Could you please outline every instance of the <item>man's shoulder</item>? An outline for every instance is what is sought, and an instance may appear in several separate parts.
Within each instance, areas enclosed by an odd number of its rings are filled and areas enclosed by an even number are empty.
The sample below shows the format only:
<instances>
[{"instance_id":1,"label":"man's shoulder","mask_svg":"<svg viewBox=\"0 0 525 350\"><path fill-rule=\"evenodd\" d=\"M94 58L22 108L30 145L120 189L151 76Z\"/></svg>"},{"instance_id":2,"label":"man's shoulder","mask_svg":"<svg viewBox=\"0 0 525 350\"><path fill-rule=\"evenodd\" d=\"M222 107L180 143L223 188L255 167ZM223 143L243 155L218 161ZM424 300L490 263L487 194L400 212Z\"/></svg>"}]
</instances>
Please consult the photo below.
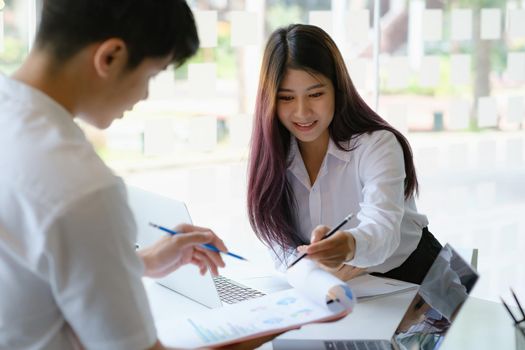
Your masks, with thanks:
<instances>
[{"instance_id":1,"label":"man's shoulder","mask_svg":"<svg viewBox=\"0 0 525 350\"><path fill-rule=\"evenodd\" d=\"M48 199L51 203L66 202L72 202L81 197L99 189L117 183L118 179L108 167L103 162L95 152L90 144L85 142L66 141L53 147L46 148L46 151L38 151L33 154L39 159L32 158L31 163L26 163L26 167L37 174L25 176L26 183L24 185L31 187L33 191Z\"/></svg>"},{"instance_id":2,"label":"man's shoulder","mask_svg":"<svg viewBox=\"0 0 525 350\"><path fill-rule=\"evenodd\" d=\"M30 193L42 202L51 205L74 200L78 197L95 190L115 183L119 180L97 155L92 146L85 138L81 130L71 121L67 121L61 124L55 120L53 115L34 115L34 112L29 111L24 115L19 115L20 120L0 132L0 136L5 136L0 143L3 148L0 152L5 171L0 177L0 181L5 185L20 189L26 193Z\"/></svg>"}]
</instances>

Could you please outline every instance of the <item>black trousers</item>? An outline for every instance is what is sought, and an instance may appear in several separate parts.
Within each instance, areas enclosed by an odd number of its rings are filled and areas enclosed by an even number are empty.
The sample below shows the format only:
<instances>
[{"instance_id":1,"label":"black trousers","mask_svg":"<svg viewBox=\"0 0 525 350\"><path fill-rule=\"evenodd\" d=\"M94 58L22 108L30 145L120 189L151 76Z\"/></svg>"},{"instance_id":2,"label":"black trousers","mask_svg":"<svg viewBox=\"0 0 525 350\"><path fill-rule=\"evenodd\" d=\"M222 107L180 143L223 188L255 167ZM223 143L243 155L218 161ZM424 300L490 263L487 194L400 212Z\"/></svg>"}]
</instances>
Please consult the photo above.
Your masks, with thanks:
<instances>
[{"instance_id":1,"label":"black trousers","mask_svg":"<svg viewBox=\"0 0 525 350\"><path fill-rule=\"evenodd\" d=\"M420 284L423 280L428 271L441 250L442 246L427 228L426 226L422 232L422 236L417 247L405 261L402 265L385 273L370 273L375 276L386 277L413 283Z\"/></svg>"}]
</instances>

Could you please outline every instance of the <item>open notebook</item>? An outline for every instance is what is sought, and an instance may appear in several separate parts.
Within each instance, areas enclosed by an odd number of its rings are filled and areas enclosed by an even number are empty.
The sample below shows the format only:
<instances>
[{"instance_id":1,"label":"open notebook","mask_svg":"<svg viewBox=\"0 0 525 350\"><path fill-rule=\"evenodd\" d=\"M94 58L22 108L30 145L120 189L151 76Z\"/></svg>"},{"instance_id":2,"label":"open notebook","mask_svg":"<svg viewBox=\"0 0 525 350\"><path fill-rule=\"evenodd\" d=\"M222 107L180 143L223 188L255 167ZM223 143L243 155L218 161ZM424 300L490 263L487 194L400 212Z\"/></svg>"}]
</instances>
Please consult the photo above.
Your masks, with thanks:
<instances>
[{"instance_id":1,"label":"open notebook","mask_svg":"<svg viewBox=\"0 0 525 350\"><path fill-rule=\"evenodd\" d=\"M417 289L419 285L411 283L388 278L374 276L369 274L366 274L352 279L347 282L351 288L357 301L361 302L400 293L411 291Z\"/></svg>"},{"instance_id":2,"label":"open notebook","mask_svg":"<svg viewBox=\"0 0 525 350\"><path fill-rule=\"evenodd\" d=\"M305 259L287 271L287 280L294 288L217 309L203 311L174 322L170 333L161 335L164 341L175 347L190 348L225 345L236 342L297 328L305 324L315 322L323 322L340 319L352 311L354 303L354 297L349 286L329 273L319 268L311 261Z\"/></svg>"}]
</instances>

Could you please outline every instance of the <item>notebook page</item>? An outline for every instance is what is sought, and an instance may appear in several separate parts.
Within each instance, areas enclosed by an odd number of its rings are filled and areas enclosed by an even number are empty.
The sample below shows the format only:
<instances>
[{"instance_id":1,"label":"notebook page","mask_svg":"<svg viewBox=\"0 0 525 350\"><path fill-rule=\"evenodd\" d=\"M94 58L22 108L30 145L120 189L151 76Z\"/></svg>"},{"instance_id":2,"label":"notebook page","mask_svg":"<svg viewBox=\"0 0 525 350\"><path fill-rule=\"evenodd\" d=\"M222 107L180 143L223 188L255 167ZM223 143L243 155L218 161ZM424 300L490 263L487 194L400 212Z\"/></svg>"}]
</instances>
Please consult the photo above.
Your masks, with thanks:
<instances>
[{"instance_id":1,"label":"notebook page","mask_svg":"<svg viewBox=\"0 0 525 350\"><path fill-rule=\"evenodd\" d=\"M351 279L346 284L350 285L355 297L359 301L363 301L410 291L417 289L419 285L411 283L387 278L378 277L367 274Z\"/></svg>"},{"instance_id":2,"label":"notebook page","mask_svg":"<svg viewBox=\"0 0 525 350\"><path fill-rule=\"evenodd\" d=\"M352 309L354 302L352 293L346 284L329 273L319 268L307 260L297 264L297 269L288 272L288 278L291 285L297 287L216 309L206 310L175 321L171 324L169 334L159 334L159 338L166 344L170 346L188 348L223 345L265 335L296 328L304 324L338 319L349 313Z\"/></svg>"},{"instance_id":3,"label":"notebook page","mask_svg":"<svg viewBox=\"0 0 525 350\"><path fill-rule=\"evenodd\" d=\"M301 292L311 300L320 305L324 305L331 299L336 299L340 302L347 308L353 308L354 298L348 285L333 275L318 267L316 263L307 259L303 259L287 271L287 279L290 285Z\"/></svg>"},{"instance_id":4,"label":"notebook page","mask_svg":"<svg viewBox=\"0 0 525 350\"><path fill-rule=\"evenodd\" d=\"M227 344L233 341L247 340L256 336L275 333L279 330L284 330L296 328L300 325L315 321L329 320L336 315L344 315L346 310L344 306L339 303L332 303L327 306L315 303L294 289L290 289L216 309L206 310L181 320L173 322L170 333L159 335L164 343L176 347L191 348L223 344Z\"/></svg>"}]
</instances>

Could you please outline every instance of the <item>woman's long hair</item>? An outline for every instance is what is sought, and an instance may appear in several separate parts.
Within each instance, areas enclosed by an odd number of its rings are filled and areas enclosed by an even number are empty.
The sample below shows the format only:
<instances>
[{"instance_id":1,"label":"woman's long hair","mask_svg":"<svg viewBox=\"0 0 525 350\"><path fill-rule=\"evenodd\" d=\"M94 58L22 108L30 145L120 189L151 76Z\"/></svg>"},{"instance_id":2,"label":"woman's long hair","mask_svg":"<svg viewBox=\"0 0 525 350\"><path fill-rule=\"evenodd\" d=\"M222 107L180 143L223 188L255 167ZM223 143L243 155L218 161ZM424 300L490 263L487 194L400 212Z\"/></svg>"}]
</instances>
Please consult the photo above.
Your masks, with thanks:
<instances>
[{"instance_id":1,"label":"woman's long hair","mask_svg":"<svg viewBox=\"0 0 525 350\"><path fill-rule=\"evenodd\" d=\"M336 45L326 32L316 26L299 24L295 24L274 31L267 42L261 67L250 150L248 169L248 182L247 199L249 219L252 227L259 239L272 248L277 245L284 249L305 243L297 234L294 216L296 205L293 193L286 177L291 134L279 120L276 113L277 92L287 68L303 70L329 78L333 84L335 93L335 110L333 119L329 127L330 137L341 150L352 151L342 146L346 142L359 135L379 130L387 130L393 133L403 149L406 176L404 184L404 194L406 199L418 193L418 186L412 154L409 144L405 137L370 108L359 95L350 78L343 59Z\"/></svg>"}]
</instances>

